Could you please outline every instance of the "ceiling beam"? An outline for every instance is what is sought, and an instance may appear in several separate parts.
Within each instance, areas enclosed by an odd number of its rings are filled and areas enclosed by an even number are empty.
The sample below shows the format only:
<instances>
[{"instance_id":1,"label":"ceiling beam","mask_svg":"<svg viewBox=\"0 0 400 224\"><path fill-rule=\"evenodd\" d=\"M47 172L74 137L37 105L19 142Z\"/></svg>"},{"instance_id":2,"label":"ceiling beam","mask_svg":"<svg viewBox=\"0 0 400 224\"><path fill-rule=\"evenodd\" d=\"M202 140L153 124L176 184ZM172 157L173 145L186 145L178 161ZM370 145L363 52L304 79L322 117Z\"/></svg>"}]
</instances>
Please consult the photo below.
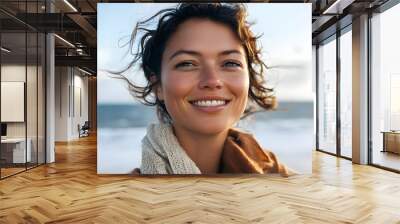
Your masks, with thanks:
<instances>
[{"instance_id":1,"label":"ceiling beam","mask_svg":"<svg viewBox=\"0 0 400 224\"><path fill-rule=\"evenodd\" d=\"M87 67L94 71L96 71L97 66L97 62L96 57L86 56L55 56L55 65L58 66L76 66Z\"/></svg>"},{"instance_id":2,"label":"ceiling beam","mask_svg":"<svg viewBox=\"0 0 400 224\"><path fill-rule=\"evenodd\" d=\"M95 28L88 22L86 18L84 18L81 14L77 13L70 13L72 14L67 14L67 16L83 29L85 32L90 38L87 38L87 40L91 46L96 46L97 42L96 44L97 33L96 28Z\"/></svg>"},{"instance_id":3,"label":"ceiling beam","mask_svg":"<svg viewBox=\"0 0 400 224\"><path fill-rule=\"evenodd\" d=\"M345 8L346 8L354 2L356 0L336 0L326 8L323 12L323 14L342 14Z\"/></svg>"}]
</instances>

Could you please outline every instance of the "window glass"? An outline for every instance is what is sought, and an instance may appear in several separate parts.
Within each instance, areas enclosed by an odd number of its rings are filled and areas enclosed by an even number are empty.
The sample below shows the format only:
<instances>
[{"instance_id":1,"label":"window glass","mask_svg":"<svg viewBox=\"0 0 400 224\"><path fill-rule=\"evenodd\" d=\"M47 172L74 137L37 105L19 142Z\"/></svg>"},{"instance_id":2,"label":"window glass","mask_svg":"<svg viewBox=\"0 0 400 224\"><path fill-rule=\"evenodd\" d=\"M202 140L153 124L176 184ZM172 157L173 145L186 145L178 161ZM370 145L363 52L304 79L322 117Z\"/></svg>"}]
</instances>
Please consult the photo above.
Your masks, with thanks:
<instances>
[{"instance_id":1,"label":"window glass","mask_svg":"<svg viewBox=\"0 0 400 224\"><path fill-rule=\"evenodd\" d=\"M318 92L318 96L319 130L319 134L318 138L319 144L319 149L327 152L336 153L336 41L334 37L333 40L329 42L319 46L318 51L318 86L319 84Z\"/></svg>"},{"instance_id":2,"label":"window glass","mask_svg":"<svg viewBox=\"0 0 400 224\"><path fill-rule=\"evenodd\" d=\"M352 157L352 34L351 30L341 35L340 40L340 103L341 139L341 156L344 156L350 158Z\"/></svg>"},{"instance_id":3,"label":"window glass","mask_svg":"<svg viewBox=\"0 0 400 224\"><path fill-rule=\"evenodd\" d=\"M400 170L400 107L399 103L400 91L400 64L398 61L398 52L400 52L400 34L397 27L400 23L400 6L399 4L383 12L373 16L371 20L372 28L372 53L372 96L371 100L372 108L371 114L372 126L372 163L393 169Z\"/></svg>"}]
</instances>

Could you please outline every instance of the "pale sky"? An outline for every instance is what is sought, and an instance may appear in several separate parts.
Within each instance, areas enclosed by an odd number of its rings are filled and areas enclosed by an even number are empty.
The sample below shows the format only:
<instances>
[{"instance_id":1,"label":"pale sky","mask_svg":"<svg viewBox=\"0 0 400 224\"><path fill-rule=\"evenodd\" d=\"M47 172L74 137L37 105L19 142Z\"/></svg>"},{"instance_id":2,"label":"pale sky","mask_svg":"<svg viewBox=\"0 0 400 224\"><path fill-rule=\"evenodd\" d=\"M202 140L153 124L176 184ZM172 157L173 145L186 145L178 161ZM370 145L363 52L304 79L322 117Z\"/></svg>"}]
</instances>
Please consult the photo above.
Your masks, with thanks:
<instances>
[{"instance_id":1,"label":"pale sky","mask_svg":"<svg viewBox=\"0 0 400 224\"><path fill-rule=\"evenodd\" d=\"M312 75L311 62L312 58L311 29L311 4L246 3L249 15L248 21L253 22L252 31L258 35L263 34L259 42L263 48L263 59L271 69L266 72L267 84L275 88L278 101L313 101L312 84ZM125 55L128 47L120 47L127 42L136 23L153 15L160 10L177 5L169 3L98 3L98 50L97 54L98 60L98 103L131 103L135 101L129 94L124 83L118 80L109 78L103 69L116 70L122 68L128 63L130 58ZM135 71L134 79L138 82L143 82L143 74Z\"/></svg>"}]
</instances>

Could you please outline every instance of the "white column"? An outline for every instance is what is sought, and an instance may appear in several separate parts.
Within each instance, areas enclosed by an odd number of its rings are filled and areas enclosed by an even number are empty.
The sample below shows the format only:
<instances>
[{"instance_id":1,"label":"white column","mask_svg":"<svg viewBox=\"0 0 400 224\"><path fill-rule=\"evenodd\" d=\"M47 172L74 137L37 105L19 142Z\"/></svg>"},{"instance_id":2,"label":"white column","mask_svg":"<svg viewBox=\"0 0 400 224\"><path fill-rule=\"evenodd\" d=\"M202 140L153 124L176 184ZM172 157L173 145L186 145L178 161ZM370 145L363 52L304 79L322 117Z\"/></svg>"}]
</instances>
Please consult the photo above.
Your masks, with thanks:
<instances>
[{"instance_id":1,"label":"white column","mask_svg":"<svg viewBox=\"0 0 400 224\"><path fill-rule=\"evenodd\" d=\"M46 146L47 144L46 153L46 163L51 163L55 161L55 147L54 143L55 127L55 68L55 54L54 50L55 46L54 41L54 34L47 34L46 39L46 61L47 65L46 70L46 87L47 85L46 94L46 102L47 106L46 111Z\"/></svg>"},{"instance_id":2,"label":"white column","mask_svg":"<svg viewBox=\"0 0 400 224\"><path fill-rule=\"evenodd\" d=\"M46 163L50 163L55 162L55 146L54 142L55 128L55 44L54 35L51 33L46 34ZM54 12L54 6L50 1L46 1L47 12Z\"/></svg>"},{"instance_id":3,"label":"white column","mask_svg":"<svg viewBox=\"0 0 400 224\"><path fill-rule=\"evenodd\" d=\"M368 164L368 88L368 16L365 14L353 19L352 28L353 33L352 36L352 71L353 75L352 84L352 93L353 97L352 102L352 162L359 164Z\"/></svg>"},{"instance_id":4,"label":"white column","mask_svg":"<svg viewBox=\"0 0 400 224\"><path fill-rule=\"evenodd\" d=\"M316 80L317 72L316 70L317 66L317 57L316 59L317 50L315 45L312 45L312 90L314 99L313 100L314 104L313 105L313 118L314 122L313 141L314 145L313 146L313 150L317 149L317 143L316 145L317 139L317 131L316 133L317 127L317 120L316 122L317 114L317 110L316 103L317 97L316 97L318 93L316 92L317 88L316 86L317 84Z\"/></svg>"}]
</instances>

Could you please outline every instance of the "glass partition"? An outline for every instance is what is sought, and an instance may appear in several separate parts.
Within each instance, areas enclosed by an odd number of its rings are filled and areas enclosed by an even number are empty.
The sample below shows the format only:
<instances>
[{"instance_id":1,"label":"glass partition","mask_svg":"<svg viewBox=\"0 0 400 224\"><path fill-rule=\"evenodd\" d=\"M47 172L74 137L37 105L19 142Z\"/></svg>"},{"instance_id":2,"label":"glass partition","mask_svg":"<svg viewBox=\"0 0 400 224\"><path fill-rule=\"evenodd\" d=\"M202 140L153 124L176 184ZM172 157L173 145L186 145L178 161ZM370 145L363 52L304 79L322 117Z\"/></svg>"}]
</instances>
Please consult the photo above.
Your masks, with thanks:
<instances>
[{"instance_id":1,"label":"glass partition","mask_svg":"<svg viewBox=\"0 0 400 224\"><path fill-rule=\"evenodd\" d=\"M29 161L31 151L27 150L27 140L26 135L27 131L26 118L26 89L27 91L26 78L27 73L26 60L27 56L26 51L26 32L3 33L1 35L1 83L1 121L4 129L2 134L1 145L1 175L4 177L26 170L26 162Z\"/></svg>"},{"instance_id":2,"label":"glass partition","mask_svg":"<svg viewBox=\"0 0 400 224\"><path fill-rule=\"evenodd\" d=\"M0 178L4 178L41 164L45 163L45 60L46 56L45 49L45 35L38 30L16 19L10 14L5 14L0 11L0 35L1 55L0 59L1 103L0 107L1 115L1 131L2 135L0 147ZM44 5L45 1L1 1L0 7L5 7L10 10L14 10L16 17L20 16L24 16L24 13L40 13L44 12Z\"/></svg>"}]
</instances>

